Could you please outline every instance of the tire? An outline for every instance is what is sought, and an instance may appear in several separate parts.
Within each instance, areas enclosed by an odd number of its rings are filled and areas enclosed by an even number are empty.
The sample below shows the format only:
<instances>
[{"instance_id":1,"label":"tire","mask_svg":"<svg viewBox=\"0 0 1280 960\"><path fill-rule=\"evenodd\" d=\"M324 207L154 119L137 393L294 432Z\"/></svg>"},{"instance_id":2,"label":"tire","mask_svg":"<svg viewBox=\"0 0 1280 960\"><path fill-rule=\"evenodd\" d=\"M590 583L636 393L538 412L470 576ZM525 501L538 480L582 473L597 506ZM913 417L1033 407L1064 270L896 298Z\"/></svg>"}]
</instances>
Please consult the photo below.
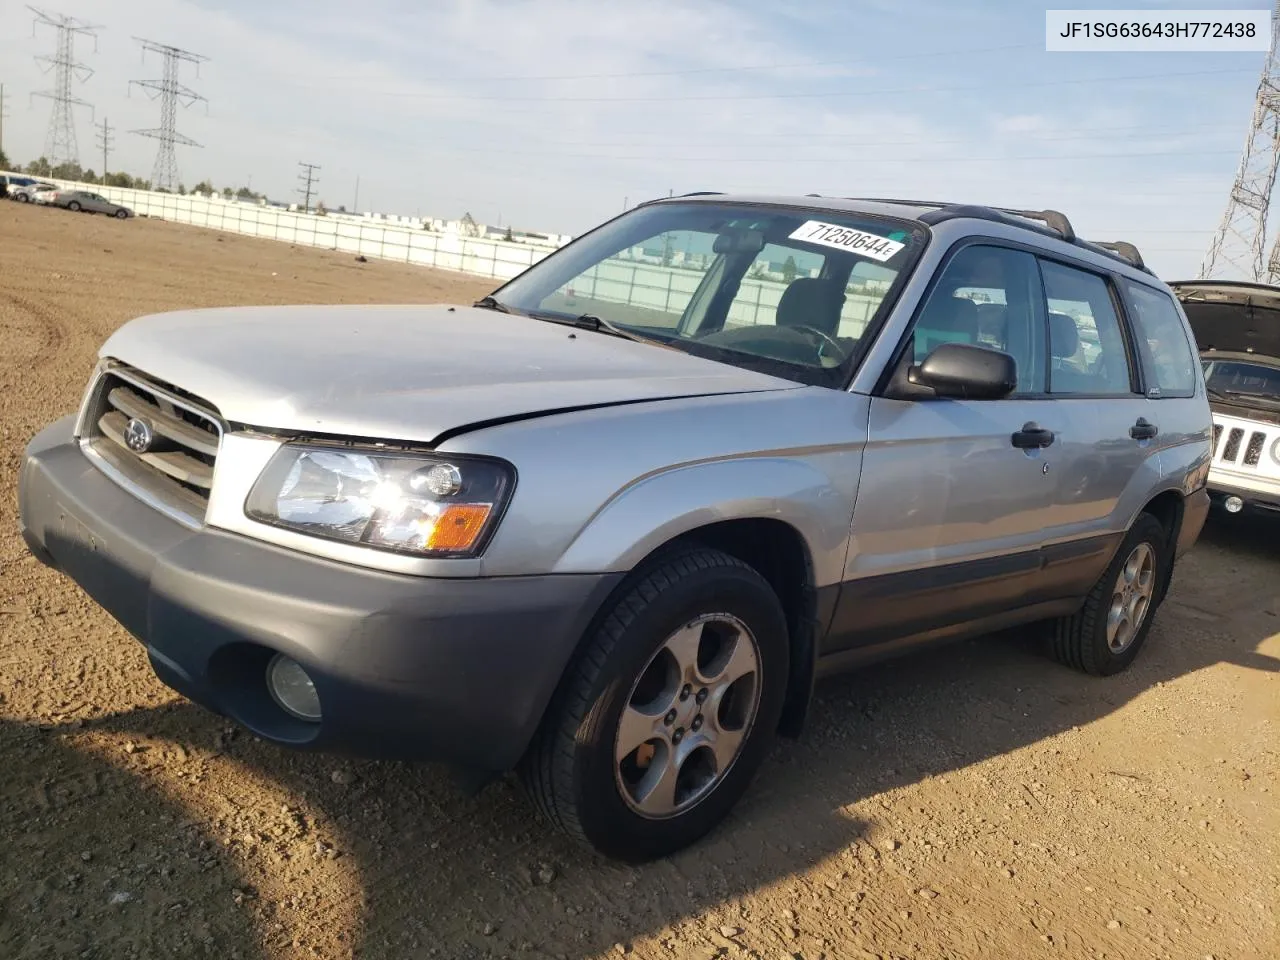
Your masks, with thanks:
<instances>
[{"instance_id":1,"label":"tire","mask_svg":"<svg viewBox=\"0 0 1280 960\"><path fill-rule=\"evenodd\" d=\"M68 210L72 212L79 212L82 208L80 204L76 201L71 201L68 205Z\"/></svg>"},{"instance_id":2,"label":"tire","mask_svg":"<svg viewBox=\"0 0 1280 960\"><path fill-rule=\"evenodd\" d=\"M29 196L25 194L19 194L17 198L20 202L27 203L31 203Z\"/></svg>"},{"instance_id":3,"label":"tire","mask_svg":"<svg viewBox=\"0 0 1280 960\"><path fill-rule=\"evenodd\" d=\"M113 215L118 219L126 219L128 215L127 211L123 209L118 209Z\"/></svg>"},{"instance_id":4,"label":"tire","mask_svg":"<svg viewBox=\"0 0 1280 960\"><path fill-rule=\"evenodd\" d=\"M610 858L636 863L659 858L691 845L717 825L746 791L766 752L780 719L789 671L789 642L784 610L770 586L755 570L735 558L713 549L691 548L665 556L639 572L607 608L567 669L539 732L521 764L521 778L544 816L561 831ZM699 669L730 678L755 653L755 671L736 682L716 684L703 675L700 688L684 683L671 644L684 651L698 650ZM624 710L633 730L657 734L619 760ZM664 791L645 792L656 776L658 787L671 783L675 807L658 802ZM732 757L735 726L742 735ZM718 762L716 746L729 760Z\"/></svg>"},{"instance_id":5,"label":"tire","mask_svg":"<svg viewBox=\"0 0 1280 960\"><path fill-rule=\"evenodd\" d=\"M1051 644L1051 653L1061 663L1092 675L1109 676L1125 670L1136 657L1146 638L1163 596L1171 556L1168 530L1153 515L1144 513L1139 515L1108 567L1090 592L1082 609L1073 616L1062 618L1055 623ZM1149 577L1149 592L1136 629L1125 631L1122 623L1113 640L1108 638L1110 617L1126 567L1143 571L1138 581L1143 582ZM1144 593L1140 586L1132 591L1130 597Z\"/></svg>"}]
</instances>

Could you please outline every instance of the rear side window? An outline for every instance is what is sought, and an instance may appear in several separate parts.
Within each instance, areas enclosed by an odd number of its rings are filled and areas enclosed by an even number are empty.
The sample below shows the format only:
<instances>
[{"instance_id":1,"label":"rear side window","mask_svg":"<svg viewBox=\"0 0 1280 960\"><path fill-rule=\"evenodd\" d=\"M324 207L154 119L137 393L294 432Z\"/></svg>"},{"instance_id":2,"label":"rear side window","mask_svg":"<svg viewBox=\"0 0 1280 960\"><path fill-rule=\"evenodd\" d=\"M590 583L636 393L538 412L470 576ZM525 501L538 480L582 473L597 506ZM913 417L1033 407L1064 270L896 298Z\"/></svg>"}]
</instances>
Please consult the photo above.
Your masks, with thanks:
<instances>
[{"instance_id":1,"label":"rear side window","mask_svg":"<svg viewBox=\"0 0 1280 960\"><path fill-rule=\"evenodd\" d=\"M1172 298L1166 294L1126 280L1124 284L1128 300L1132 308L1135 331L1145 349L1144 354L1150 374L1150 384L1159 388L1161 397L1194 396L1196 380L1195 366L1196 360L1188 341L1184 326Z\"/></svg>"},{"instance_id":2,"label":"rear side window","mask_svg":"<svg viewBox=\"0 0 1280 960\"><path fill-rule=\"evenodd\" d=\"M1050 351L1051 355L1049 393L1103 396L1133 394L1133 384L1128 354L1119 318L1109 284L1100 276L1050 261L1041 261L1048 310Z\"/></svg>"}]
</instances>

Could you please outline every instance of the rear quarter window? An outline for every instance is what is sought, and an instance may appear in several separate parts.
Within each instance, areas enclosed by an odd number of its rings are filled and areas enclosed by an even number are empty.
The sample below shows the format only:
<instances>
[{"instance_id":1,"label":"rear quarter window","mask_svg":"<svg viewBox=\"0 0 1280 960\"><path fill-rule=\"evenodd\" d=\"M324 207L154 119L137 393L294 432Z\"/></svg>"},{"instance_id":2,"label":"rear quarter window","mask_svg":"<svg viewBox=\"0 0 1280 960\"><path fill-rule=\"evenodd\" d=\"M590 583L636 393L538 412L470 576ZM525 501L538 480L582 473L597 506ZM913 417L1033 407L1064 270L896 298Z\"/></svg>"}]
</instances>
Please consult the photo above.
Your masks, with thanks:
<instances>
[{"instance_id":1,"label":"rear quarter window","mask_svg":"<svg viewBox=\"0 0 1280 960\"><path fill-rule=\"evenodd\" d=\"M1148 385L1158 387L1160 397L1189 397L1195 394L1197 361L1173 298L1164 292L1125 279L1123 284L1147 375Z\"/></svg>"}]
</instances>

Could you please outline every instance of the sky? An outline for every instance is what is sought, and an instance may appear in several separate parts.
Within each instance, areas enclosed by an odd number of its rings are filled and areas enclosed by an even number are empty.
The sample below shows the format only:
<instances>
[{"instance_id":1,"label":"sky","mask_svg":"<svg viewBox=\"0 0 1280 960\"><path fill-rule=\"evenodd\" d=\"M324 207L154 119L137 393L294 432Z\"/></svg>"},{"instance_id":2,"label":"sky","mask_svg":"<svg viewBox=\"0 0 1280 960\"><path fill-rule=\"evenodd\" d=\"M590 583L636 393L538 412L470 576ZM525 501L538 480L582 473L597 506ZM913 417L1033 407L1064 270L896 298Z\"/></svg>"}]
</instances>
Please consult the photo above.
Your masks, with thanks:
<instances>
[{"instance_id":1,"label":"sky","mask_svg":"<svg viewBox=\"0 0 1280 960\"><path fill-rule=\"evenodd\" d=\"M208 99L178 112L178 130L204 146L177 148L181 180L265 191L274 199L297 200L299 161L319 164L318 196L327 206L457 219L466 211L480 222L539 231L576 234L644 199L695 190L900 197L1062 210L1085 238L1132 241L1165 280L1193 277L1222 215L1250 123L1264 53L1050 53L1045 51L1045 6L1021 0L644 0L362 0L52 0L35 6L97 25L97 40L78 37L75 56L94 72L73 91L93 106L75 114L81 164L101 170L93 123L106 119L114 134L110 168L150 178L157 144L130 131L158 126L160 106L128 81L160 78L161 59L143 52L137 37L177 46L209 58L198 67L183 63L180 80ZM17 0L0 0L0 78L5 94L3 149L17 163L43 154L51 103L30 95L53 84L33 58L52 52L56 34ZM1270 9L1258 0L1076 3L1050 5L1086 9Z\"/></svg>"}]
</instances>

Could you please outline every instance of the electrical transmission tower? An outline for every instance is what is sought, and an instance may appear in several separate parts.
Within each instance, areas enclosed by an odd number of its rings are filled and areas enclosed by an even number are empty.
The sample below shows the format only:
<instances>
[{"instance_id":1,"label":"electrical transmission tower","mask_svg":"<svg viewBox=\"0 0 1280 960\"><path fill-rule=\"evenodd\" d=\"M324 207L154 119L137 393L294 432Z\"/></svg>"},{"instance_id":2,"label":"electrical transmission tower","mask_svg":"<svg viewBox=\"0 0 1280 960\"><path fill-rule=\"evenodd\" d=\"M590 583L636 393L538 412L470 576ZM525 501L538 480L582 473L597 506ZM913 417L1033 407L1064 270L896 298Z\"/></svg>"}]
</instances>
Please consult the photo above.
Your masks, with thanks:
<instances>
[{"instance_id":1,"label":"electrical transmission tower","mask_svg":"<svg viewBox=\"0 0 1280 960\"><path fill-rule=\"evenodd\" d=\"M4 121L8 119L7 106L7 102L5 96L3 83L0 83L0 155L4 155L3 144L3 127Z\"/></svg>"},{"instance_id":2,"label":"electrical transmission tower","mask_svg":"<svg viewBox=\"0 0 1280 960\"><path fill-rule=\"evenodd\" d=\"M45 158L55 167L63 163L79 164L78 146L74 122L73 107L80 106L92 107L89 103L71 94L73 78L84 83L94 73L90 67L75 60L74 47L76 36L81 35L93 37L96 51L96 28L75 18L28 7L34 13L33 36L38 25L51 26L57 30L57 48L55 54L35 57L43 72L54 74L54 89L35 92L31 95L53 100L53 107L46 139Z\"/></svg>"},{"instance_id":3,"label":"electrical transmission tower","mask_svg":"<svg viewBox=\"0 0 1280 960\"><path fill-rule=\"evenodd\" d=\"M321 168L317 165L309 163L299 162L299 166L305 171L300 173L298 179L305 184L296 191L304 196L304 212L309 212L311 207L311 197L318 179L314 173Z\"/></svg>"},{"instance_id":4,"label":"electrical transmission tower","mask_svg":"<svg viewBox=\"0 0 1280 960\"><path fill-rule=\"evenodd\" d=\"M102 171L102 183L106 185L106 177L108 169L108 157L114 135L108 124L107 118L105 116L100 129L96 135L97 145L102 151L103 162Z\"/></svg>"},{"instance_id":5,"label":"electrical transmission tower","mask_svg":"<svg viewBox=\"0 0 1280 960\"><path fill-rule=\"evenodd\" d=\"M1277 260L1278 251L1273 248L1269 262L1264 262L1264 255L1270 202L1280 162L1280 59L1276 56L1280 35L1280 0L1276 1L1273 12L1271 42L1257 90L1251 128L1223 217L1201 267L1200 278L1209 279L1227 269L1234 269L1255 282L1273 282L1280 264Z\"/></svg>"},{"instance_id":6,"label":"electrical transmission tower","mask_svg":"<svg viewBox=\"0 0 1280 960\"><path fill-rule=\"evenodd\" d=\"M199 64L209 59L179 48L134 37L142 46L144 60L147 51L159 53L164 57L163 76L162 80L130 81L130 90L135 84L146 90L150 99L161 99L161 119L159 128L131 131L135 134L159 140L160 144L152 174L152 189L172 191L178 185L178 170L174 145L201 147L197 142L176 131L176 116L178 103L188 107L199 101L207 102L206 98L179 82L179 66L184 61L195 64L198 72Z\"/></svg>"}]
</instances>

